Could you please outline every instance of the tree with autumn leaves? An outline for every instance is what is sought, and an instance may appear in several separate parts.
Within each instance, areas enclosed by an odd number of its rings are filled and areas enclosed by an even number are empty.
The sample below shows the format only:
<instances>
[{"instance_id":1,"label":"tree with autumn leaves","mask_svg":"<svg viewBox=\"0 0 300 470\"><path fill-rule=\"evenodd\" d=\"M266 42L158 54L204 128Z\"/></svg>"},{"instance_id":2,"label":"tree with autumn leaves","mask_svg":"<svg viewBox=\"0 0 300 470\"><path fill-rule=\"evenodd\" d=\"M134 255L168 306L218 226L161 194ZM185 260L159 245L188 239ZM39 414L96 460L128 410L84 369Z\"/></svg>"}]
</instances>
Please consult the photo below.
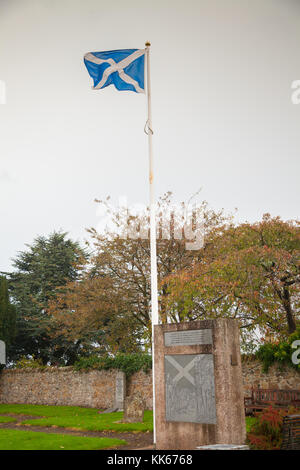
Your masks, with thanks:
<instances>
[{"instance_id":1,"label":"tree with autumn leaves","mask_svg":"<svg viewBox=\"0 0 300 470\"><path fill-rule=\"evenodd\" d=\"M45 362L72 364L80 356L115 352L136 353L151 346L151 316L149 208L136 215L110 207L108 211L111 227L100 233L90 228L91 242L87 251L67 238L65 233L54 233L47 237L38 237L26 251L19 253L14 262L17 271L7 276L10 295L17 312L16 333L9 352L10 359L14 360L23 355L34 355ZM300 224L296 221L283 221L278 217L264 216L261 222L236 224L221 211L215 212L204 202L193 207L191 225L187 226L184 212L173 206L171 192L159 199L157 215L157 256L159 291L159 314L162 322L179 322L224 317L236 318L239 323L243 345L250 350L255 339L286 340L299 326L300 280ZM108 200L99 203L108 207ZM195 244L195 240L202 239L203 243ZM181 210L189 205L181 203Z\"/></svg>"},{"instance_id":2,"label":"tree with autumn leaves","mask_svg":"<svg viewBox=\"0 0 300 470\"><path fill-rule=\"evenodd\" d=\"M244 345L250 344L254 337L283 338L294 332L299 319L300 281L299 261L300 245L300 232L299 223L295 221L285 221L265 215L260 223L234 225L231 218L208 209L205 202L195 216L203 219L204 245L195 250L186 250L186 237L173 237L183 229L181 217L170 217L171 195L161 198L158 213L158 235L168 219L170 223L170 238L158 237L157 244L160 316L163 322L176 322L223 317L236 318L239 322ZM93 256L87 269L79 280L67 284L50 303L49 312L57 326L53 330L71 340L79 340L88 349L90 344L99 344L98 352L136 352L149 343L151 331L150 270L150 248L149 239L140 237L139 229L136 236L124 237L130 223L147 233L149 226L149 213L123 218L119 213L112 212L111 216L118 228L99 235L94 228L90 230L93 243Z\"/></svg>"},{"instance_id":3,"label":"tree with autumn leaves","mask_svg":"<svg viewBox=\"0 0 300 470\"><path fill-rule=\"evenodd\" d=\"M206 240L198 262L168 277L163 281L168 283L168 294L165 309L168 314L179 321L224 317L236 318L239 322L243 339L248 340L255 334L272 339L285 338L294 332L300 319L300 224L296 221L283 221L278 217L273 218L266 213L260 223L244 223L237 226L231 224L211 234Z\"/></svg>"},{"instance_id":4,"label":"tree with autumn leaves","mask_svg":"<svg viewBox=\"0 0 300 470\"><path fill-rule=\"evenodd\" d=\"M79 281L68 283L50 304L50 312L58 327L54 330L74 340L79 338L84 345L99 343L99 351L117 352L115 351L135 352L150 344L151 324L150 246L149 233L149 209L135 215L112 208L108 208L112 227L101 234L93 229L89 230L92 241L90 249L93 253L89 266ZM187 230L186 218L184 219L184 203L174 208L171 193L167 193L158 201L157 222L158 229L157 250L158 277L160 288L160 299L168 295L168 285L162 281L168 276L194 264L200 255L201 249L187 249L187 243L192 241L199 230L207 234L223 225L227 220L222 211L216 212L208 208L207 203L203 202L192 210L193 230ZM164 308L165 304L160 302L161 317L165 317ZM100 201L101 204L107 207L107 201ZM196 220L202 221L197 225Z\"/></svg>"}]
</instances>

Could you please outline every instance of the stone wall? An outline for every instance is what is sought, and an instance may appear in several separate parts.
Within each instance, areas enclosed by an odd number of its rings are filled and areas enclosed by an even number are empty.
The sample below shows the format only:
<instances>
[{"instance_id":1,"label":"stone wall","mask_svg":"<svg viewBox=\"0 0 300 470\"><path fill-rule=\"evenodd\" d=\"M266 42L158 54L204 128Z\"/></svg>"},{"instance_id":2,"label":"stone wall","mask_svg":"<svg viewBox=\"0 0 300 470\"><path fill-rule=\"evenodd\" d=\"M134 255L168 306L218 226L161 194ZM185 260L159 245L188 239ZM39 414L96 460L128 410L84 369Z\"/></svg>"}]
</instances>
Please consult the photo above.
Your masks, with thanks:
<instances>
[{"instance_id":1,"label":"stone wall","mask_svg":"<svg viewBox=\"0 0 300 470\"><path fill-rule=\"evenodd\" d=\"M98 408L108 408L113 406L115 391L115 381L116 371L100 371L78 372L74 371L71 367L55 368L54 367L43 370L31 369L25 369L3 370L0 374L0 403L22 403L78 406Z\"/></svg>"},{"instance_id":2,"label":"stone wall","mask_svg":"<svg viewBox=\"0 0 300 470\"><path fill-rule=\"evenodd\" d=\"M256 360L252 360L243 363L243 375L244 391L246 396L250 395L252 387L253 388L286 389L293 389L300 390L300 373L291 367L274 365L269 368L268 373L263 373L262 363Z\"/></svg>"},{"instance_id":3,"label":"stone wall","mask_svg":"<svg viewBox=\"0 0 300 470\"><path fill-rule=\"evenodd\" d=\"M71 367L53 368L42 370L27 369L1 370L0 375L0 403L23 403L57 405L80 406L104 409L114 406L116 370L102 371L76 372ZM300 374L293 369L287 367L282 369L277 366L272 366L267 374L262 372L262 365L257 361L243 362L243 379L245 395L249 395L252 387L288 389L300 389ZM145 373L141 371L132 376L127 382L127 395L131 395L135 391L140 391L145 396L147 409L152 409L152 372Z\"/></svg>"},{"instance_id":4,"label":"stone wall","mask_svg":"<svg viewBox=\"0 0 300 470\"><path fill-rule=\"evenodd\" d=\"M142 393L146 401L146 409L152 409L152 371L145 373L143 371L139 371L139 372L132 375L127 382L127 388L126 386L128 396L132 395L136 390Z\"/></svg>"}]
</instances>

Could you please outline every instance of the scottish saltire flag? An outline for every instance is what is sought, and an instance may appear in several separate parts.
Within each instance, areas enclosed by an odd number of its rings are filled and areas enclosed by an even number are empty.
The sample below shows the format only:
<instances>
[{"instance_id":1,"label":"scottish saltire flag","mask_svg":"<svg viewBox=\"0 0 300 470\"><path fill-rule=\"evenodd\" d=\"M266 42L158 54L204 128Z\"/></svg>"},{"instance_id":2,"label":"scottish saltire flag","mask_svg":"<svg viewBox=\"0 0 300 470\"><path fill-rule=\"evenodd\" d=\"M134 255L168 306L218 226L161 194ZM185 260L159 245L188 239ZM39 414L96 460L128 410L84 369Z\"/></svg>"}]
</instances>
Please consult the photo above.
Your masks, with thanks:
<instances>
[{"instance_id":1,"label":"scottish saltire flag","mask_svg":"<svg viewBox=\"0 0 300 470\"><path fill-rule=\"evenodd\" d=\"M120 50L98 52L92 52L85 54L84 61L88 71L94 82L94 86L93 89L99 89L104 88L112 84L119 90L128 90L140 93L144 93L144 62L145 50L131 49L126 49Z\"/></svg>"}]
</instances>

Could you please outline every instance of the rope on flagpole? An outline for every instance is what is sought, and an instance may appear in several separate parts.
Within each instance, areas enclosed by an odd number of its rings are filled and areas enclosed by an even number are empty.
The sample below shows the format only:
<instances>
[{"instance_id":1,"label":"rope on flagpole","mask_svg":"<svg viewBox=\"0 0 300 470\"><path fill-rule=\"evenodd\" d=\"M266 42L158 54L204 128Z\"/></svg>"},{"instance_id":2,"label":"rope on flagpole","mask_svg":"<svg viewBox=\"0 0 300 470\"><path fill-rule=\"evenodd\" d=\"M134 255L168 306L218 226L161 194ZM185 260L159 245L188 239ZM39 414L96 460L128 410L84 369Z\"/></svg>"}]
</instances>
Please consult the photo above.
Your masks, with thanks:
<instances>
[{"instance_id":1,"label":"rope on flagpole","mask_svg":"<svg viewBox=\"0 0 300 470\"><path fill-rule=\"evenodd\" d=\"M153 131L149 126L149 124L148 120L147 120L144 127L144 131L146 135L149 135L149 132L153 135L154 132Z\"/></svg>"}]
</instances>

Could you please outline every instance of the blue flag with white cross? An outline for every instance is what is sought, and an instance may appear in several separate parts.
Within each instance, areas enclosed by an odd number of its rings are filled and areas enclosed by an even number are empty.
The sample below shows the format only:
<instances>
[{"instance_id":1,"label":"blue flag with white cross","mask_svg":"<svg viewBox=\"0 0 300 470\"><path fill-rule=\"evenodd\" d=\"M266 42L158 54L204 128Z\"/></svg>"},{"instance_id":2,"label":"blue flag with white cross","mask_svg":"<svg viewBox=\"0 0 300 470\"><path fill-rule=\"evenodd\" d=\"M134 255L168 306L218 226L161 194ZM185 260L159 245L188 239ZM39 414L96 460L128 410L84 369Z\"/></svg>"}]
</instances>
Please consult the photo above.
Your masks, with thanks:
<instances>
[{"instance_id":1,"label":"blue flag with white cross","mask_svg":"<svg viewBox=\"0 0 300 470\"><path fill-rule=\"evenodd\" d=\"M90 52L84 55L84 62L88 71L94 82L93 89L101 89L113 84L117 90L127 90L139 93L144 93L144 62L145 50L133 49L125 49L120 50L97 52Z\"/></svg>"}]
</instances>

